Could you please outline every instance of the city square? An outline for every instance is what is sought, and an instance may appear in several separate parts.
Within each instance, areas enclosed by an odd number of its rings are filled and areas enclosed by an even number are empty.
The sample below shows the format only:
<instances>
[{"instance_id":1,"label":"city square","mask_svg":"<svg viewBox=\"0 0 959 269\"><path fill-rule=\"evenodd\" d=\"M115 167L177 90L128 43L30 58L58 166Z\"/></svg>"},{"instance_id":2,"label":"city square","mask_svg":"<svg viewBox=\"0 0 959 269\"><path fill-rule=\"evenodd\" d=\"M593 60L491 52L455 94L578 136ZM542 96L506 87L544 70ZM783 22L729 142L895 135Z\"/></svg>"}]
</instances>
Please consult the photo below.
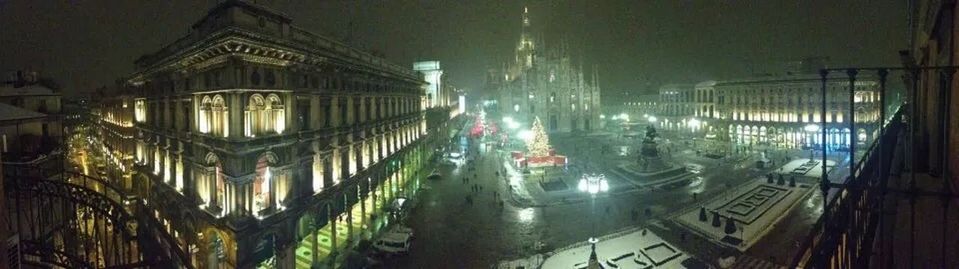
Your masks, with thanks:
<instances>
[{"instance_id":1,"label":"city square","mask_svg":"<svg viewBox=\"0 0 959 269\"><path fill-rule=\"evenodd\" d=\"M720 268L959 268L959 188L959 127L959 92L955 16L959 7L950 1L925 0L824 2L758 1L417 1L173 0L157 2L0 0L0 129L0 251L5 258L0 268L246 268L495 268L499 269Z\"/></svg>"}]
</instances>

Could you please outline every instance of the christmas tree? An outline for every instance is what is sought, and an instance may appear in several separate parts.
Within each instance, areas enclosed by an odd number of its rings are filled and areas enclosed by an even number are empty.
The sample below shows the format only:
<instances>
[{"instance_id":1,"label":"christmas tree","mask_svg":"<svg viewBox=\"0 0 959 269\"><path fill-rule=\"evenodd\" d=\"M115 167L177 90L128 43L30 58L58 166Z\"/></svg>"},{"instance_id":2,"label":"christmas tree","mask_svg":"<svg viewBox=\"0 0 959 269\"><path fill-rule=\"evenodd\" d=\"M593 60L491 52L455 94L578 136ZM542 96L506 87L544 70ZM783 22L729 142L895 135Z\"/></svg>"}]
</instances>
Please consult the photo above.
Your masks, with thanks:
<instances>
[{"instance_id":1,"label":"christmas tree","mask_svg":"<svg viewBox=\"0 0 959 269\"><path fill-rule=\"evenodd\" d=\"M538 117L537 116L534 120L531 130L533 136L527 143L529 154L531 156L547 156L550 148L549 143L548 136L545 131Z\"/></svg>"}]
</instances>

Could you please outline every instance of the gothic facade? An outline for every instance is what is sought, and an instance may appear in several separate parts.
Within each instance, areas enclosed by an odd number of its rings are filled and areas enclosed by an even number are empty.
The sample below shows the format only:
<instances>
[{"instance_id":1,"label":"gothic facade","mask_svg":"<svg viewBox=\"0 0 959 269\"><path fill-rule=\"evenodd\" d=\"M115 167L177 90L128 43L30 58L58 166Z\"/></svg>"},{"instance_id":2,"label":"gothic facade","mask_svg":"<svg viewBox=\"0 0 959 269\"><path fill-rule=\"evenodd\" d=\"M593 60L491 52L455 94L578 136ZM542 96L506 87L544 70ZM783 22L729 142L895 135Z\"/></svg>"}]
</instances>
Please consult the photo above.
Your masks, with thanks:
<instances>
[{"instance_id":1,"label":"gothic facade","mask_svg":"<svg viewBox=\"0 0 959 269\"><path fill-rule=\"evenodd\" d=\"M530 28L531 24L528 11L524 9L522 24L523 30L515 52L513 61L500 70L492 70L488 78L489 87L497 93L497 103L502 115L511 117L528 125L538 116L543 122L548 132L588 131L600 128L600 90L595 70L589 81L585 79L583 70L572 62L567 46L563 45L549 49L541 48L541 40L534 39Z\"/></svg>"}]
</instances>

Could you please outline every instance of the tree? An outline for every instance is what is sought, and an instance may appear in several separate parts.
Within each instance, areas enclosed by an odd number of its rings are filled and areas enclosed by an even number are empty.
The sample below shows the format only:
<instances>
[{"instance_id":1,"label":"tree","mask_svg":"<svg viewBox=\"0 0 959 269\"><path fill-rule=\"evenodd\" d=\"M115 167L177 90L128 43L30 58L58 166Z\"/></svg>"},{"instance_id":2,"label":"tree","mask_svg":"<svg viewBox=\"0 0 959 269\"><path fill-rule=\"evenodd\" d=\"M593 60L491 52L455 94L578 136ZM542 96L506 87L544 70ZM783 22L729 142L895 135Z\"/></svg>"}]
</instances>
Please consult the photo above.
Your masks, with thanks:
<instances>
[{"instance_id":1,"label":"tree","mask_svg":"<svg viewBox=\"0 0 959 269\"><path fill-rule=\"evenodd\" d=\"M767 174L767 183L772 184L774 180L773 179L773 175L771 174Z\"/></svg>"},{"instance_id":2,"label":"tree","mask_svg":"<svg viewBox=\"0 0 959 269\"><path fill-rule=\"evenodd\" d=\"M711 225L714 227L720 227L721 225L721 218L718 212L717 211L713 211L713 219Z\"/></svg>"},{"instance_id":3,"label":"tree","mask_svg":"<svg viewBox=\"0 0 959 269\"><path fill-rule=\"evenodd\" d=\"M778 180L777 181L777 185L784 185L785 183L784 176L783 178L782 174L779 174Z\"/></svg>"},{"instance_id":4,"label":"tree","mask_svg":"<svg viewBox=\"0 0 959 269\"><path fill-rule=\"evenodd\" d=\"M700 209L699 216L699 220L703 222L706 222L708 219L706 212L705 207L701 207Z\"/></svg>"},{"instance_id":5,"label":"tree","mask_svg":"<svg viewBox=\"0 0 959 269\"><path fill-rule=\"evenodd\" d=\"M795 176L791 176L790 178L789 185L791 187L795 187L796 185L796 180Z\"/></svg>"},{"instance_id":6,"label":"tree","mask_svg":"<svg viewBox=\"0 0 959 269\"><path fill-rule=\"evenodd\" d=\"M533 136L527 144L530 157L531 156L547 156L550 148L548 136L545 131L538 117L537 116L534 120L531 130Z\"/></svg>"}]
</instances>

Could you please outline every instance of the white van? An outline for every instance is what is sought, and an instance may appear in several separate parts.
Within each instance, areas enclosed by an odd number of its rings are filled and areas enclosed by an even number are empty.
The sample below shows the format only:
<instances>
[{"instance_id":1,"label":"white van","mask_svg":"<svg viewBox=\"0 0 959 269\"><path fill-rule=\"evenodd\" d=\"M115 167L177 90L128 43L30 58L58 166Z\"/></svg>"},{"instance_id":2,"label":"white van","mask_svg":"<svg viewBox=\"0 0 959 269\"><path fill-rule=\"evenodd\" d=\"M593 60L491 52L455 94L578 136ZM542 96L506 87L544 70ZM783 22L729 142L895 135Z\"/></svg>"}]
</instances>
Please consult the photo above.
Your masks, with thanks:
<instances>
[{"instance_id":1,"label":"white van","mask_svg":"<svg viewBox=\"0 0 959 269\"><path fill-rule=\"evenodd\" d=\"M396 233L391 231L386 233L377 240L373 245L374 249L388 256L403 254L408 253L411 241L411 234L407 233Z\"/></svg>"}]
</instances>

